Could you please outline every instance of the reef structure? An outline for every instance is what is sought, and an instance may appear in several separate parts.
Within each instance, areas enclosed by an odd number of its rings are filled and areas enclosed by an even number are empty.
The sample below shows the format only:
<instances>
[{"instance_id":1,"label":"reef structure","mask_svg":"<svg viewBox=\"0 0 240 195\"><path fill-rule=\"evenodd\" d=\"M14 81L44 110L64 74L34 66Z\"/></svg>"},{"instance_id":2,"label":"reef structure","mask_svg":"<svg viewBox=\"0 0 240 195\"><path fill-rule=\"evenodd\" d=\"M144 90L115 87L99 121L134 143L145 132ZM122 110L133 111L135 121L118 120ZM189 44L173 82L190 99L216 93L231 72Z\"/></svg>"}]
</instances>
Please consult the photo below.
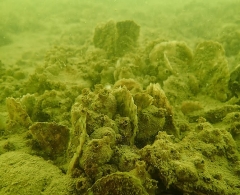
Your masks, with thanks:
<instances>
[{"instance_id":1,"label":"reef structure","mask_svg":"<svg viewBox=\"0 0 240 195\"><path fill-rule=\"evenodd\" d=\"M90 195L115 194L148 194L152 195L163 194L186 194L201 195L206 194L223 195L235 195L240 194L239 185L240 163L239 152L239 115L240 109L238 96L239 80L239 67L230 72L222 44L214 41L201 41L193 51L183 41L153 40L145 47L140 47L138 40L141 27L133 21L128 20L118 22L112 21L99 25L95 29L93 37L93 45L80 48L68 47L55 47L47 53L45 63L26 79L19 93L23 93L18 97L7 97L6 102L8 117L0 120L7 121L1 136L22 135L25 145L20 147L14 142L1 145L0 152L5 154L9 150L26 147L31 149L30 154L37 155L59 167L73 185L69 194L86 194Z\"/></svg>"}]
</instances>

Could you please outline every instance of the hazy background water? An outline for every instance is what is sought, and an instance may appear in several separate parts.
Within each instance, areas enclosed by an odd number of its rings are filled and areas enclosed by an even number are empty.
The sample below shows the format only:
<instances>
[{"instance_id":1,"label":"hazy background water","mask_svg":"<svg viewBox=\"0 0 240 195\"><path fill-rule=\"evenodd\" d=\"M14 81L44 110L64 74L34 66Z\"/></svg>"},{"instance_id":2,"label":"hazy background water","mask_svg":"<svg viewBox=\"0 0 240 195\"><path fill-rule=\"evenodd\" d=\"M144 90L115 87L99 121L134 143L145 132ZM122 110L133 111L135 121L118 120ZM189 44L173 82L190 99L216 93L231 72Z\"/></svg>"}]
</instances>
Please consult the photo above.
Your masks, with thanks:
<instances>
[{"instance_id":1,"label":"hazy background water","mask_svg":"<svg viewBox=\"0 0 240 195\"><path fill-rule=\"evenodd\" d=\"M20 97L25 94L21 90L21 82L28 79L28 77L39 66L44 65L44 61L47 54L55 46L62 46L55 50L59 50L63 47L69 48L73 45L75 50L85 44L89 47L93 46L92 39L95 27L100 23L105 23L110 20L120 21L123 20L133 20L141 27L139 41L139 46L145 48L147 42L157 39L184 41L193 51L198 42L204 40L211 40L220 42L224 47L230 70L238 64L240 64L240 16L239 12L240 4L240 0L196 0L132 0L25 0L0 0L0 77L1 75L1 65L4 64L7 76L4 82L0 78L0 90L3 95L0 94L0 110L4 111L2 115L5 120L0 121L0 130L5 128L5 124L7 116L6 107L4 102L6 97ZM71 72L66 77L62 75L55 80L63 82L70 82ZM23 75L24 79L20 79L12 77L17 71ZM81 79L75 81L76 77L72 77L73 82L84 83ZM55 51L57 53L61 57L61 52ZM26 92L33 93L36 91L28 91ZM66 55L67 51L62 52ZM53 68L52 73L56 70ZM53 76L47 79L52 79Z\"/></svg>"},{"instance_id":2,"label":"hazy background water","mask_svg":"<svg viewBox=\"0 0 240 195\"><path fill-rule=\"evenodd\" d=\"M14 58L14 51L16 46L21 48L22 52L30 48L34 49L46 47L53 44L83 44L87 39L91 40L94 28L100 22L105 22L111 19L117 20L132 19L141 26L141 40L146 39L153 39L161 37L172 39L183 40L192 46L199 39L211 39L216 40L223 31L223 28L227 25L240 25L240 17L237 10L240 6L240 1L210 1L174 0L170 1L146 0L104 0L100 1L94 0L55 0L50 1L44 0L0 0L0 59L5 60L10 57L6 54L11 52L11 58ZM5 47L15 43L15 47L11 48Z\"/></svg>"}]
</instances>

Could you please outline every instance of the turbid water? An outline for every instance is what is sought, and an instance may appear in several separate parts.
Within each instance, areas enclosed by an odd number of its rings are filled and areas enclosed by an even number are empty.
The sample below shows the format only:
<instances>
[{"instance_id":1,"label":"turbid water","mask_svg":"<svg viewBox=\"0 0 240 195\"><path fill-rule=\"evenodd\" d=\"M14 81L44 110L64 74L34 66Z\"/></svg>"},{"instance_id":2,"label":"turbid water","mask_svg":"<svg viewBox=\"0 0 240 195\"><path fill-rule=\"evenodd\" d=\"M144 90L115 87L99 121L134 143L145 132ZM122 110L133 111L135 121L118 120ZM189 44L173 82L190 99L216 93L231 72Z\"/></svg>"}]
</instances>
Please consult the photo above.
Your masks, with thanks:
<instances>
[{"instance_id":1,"label":"turbid water","mask_svg":"<svg viewBox=\"0 0 240 195\"><path fill-rule=\"evenodd\" d=\"M0 195L14 195L18 194L31 195L66 195L70 194L109 195L149 194L154 195L236 195L240 194L240 35L239 1L210 1L174 0L167 2L144 0L106 0L102 1L92 0L61 0L57 1L3 0L0 3Z\"/></svg>"}]
</instances>

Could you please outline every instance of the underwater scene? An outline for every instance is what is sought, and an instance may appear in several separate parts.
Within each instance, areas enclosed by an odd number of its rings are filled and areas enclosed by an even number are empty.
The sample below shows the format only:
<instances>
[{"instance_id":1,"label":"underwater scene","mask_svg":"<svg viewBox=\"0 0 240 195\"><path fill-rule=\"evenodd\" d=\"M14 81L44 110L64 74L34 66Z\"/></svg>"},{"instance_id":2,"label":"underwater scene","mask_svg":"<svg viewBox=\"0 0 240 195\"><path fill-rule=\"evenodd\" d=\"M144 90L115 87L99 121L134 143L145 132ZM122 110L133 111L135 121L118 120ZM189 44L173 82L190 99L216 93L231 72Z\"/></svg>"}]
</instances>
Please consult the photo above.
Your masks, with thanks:
<instances>
[{"instance_id":1,"label":"underwater scene","mask_svg":"<svg viewBox=\"0 0 240 195\"><path fill-rule=\"evenodd\" d=\"M33 0L0 0L0 195L240 195L240 26L240 0L168 0Z\"/></svg>"}]
</instances>

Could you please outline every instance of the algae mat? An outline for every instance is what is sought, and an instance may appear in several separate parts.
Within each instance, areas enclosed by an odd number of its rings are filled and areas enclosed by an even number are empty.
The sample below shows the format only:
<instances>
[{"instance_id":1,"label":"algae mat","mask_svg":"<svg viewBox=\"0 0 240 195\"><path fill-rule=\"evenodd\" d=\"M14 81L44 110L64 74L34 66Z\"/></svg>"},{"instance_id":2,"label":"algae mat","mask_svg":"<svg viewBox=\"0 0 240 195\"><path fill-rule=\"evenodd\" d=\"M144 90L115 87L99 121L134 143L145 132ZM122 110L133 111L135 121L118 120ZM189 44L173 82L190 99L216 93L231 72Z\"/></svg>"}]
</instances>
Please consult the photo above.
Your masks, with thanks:
<instances>
[{"instance_id":1,"label":"algae mat","mask_svg":"<svg viewBox=\"0 0 240 195\"><path fill-rule=\"evenodd\" d=\"M0 194L16 195L58 194L121 195L127 194L174 195L223 195L240 195L240 139L239 135L240 129L240 30L238 13L239 1L224 2L184 1L161 2L144 0L118 1L58 1L32 1L24 0L16 2L11 0L0 2L1 11L0 16L0 182Z\"/></svg>"}]
</instances>

